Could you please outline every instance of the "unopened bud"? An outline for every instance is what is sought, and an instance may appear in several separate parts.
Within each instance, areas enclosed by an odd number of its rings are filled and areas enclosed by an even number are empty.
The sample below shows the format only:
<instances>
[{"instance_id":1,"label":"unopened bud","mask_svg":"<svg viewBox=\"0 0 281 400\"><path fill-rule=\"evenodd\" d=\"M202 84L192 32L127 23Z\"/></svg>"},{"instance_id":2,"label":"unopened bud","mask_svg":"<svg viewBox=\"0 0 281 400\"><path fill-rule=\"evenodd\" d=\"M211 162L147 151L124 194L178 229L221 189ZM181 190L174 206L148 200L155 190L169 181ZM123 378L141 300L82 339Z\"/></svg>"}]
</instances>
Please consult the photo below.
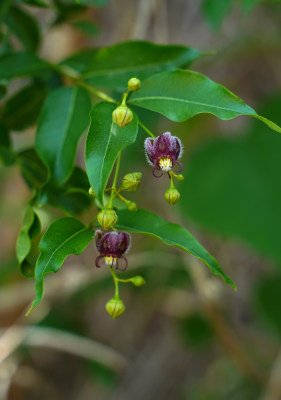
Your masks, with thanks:
<instances>
[{"instance_id":1,"label":"unopened bud","mask_svg":"<svg viewBox=\"0 0 281 400\"><path fill-rule=\"evenodd\" d=\"M173 205L179 200L180 196L180 194L178 190L174 187L171 187L171 186L166 190L165 194L165 198L166 200L169 204Z\"/></svg>"},{"instance_id":2,"label":"unopened bud","mask_svg":"<svg viewBox=\"0 0 281 400\"><path fill-rule=\"evenodd\" d=\"M131 122L133 118L133 114L131 110L128 107L124 105L120 105L113 111L112 116L113 121L120 127L124 127L131 123Z\"/></svg>"},{"instance_id":3,"label":"unopened bud","mask_svg":"<svg viewBox=\"0 0 281 400\"><path fill-rule=\"evenodd\" d=\"M139 276L135 276L130 279L130 280L133 284L135 286L139 287L145 284L146 282L143 277L138 275Z\"/></svg>"},{"instance_id":4,"label":"unopened bud","mask_svg":"<svg viewBox=\"0 0 281 400\"><path fill-rule=\"evenodd\" d=\"M130 80L129 78L128 85L128 90L131 91L138 91L136 90L140 89L141 85L141 81L137 78L131 78Z\"/></svg>"},{"instance_id":5,"label":"unopened bud","mask_svg":"<svg viewBox=\"0 0 281 400\"><path fill-rule=\"evenodd\" d=\"M135 202L129 201L126 203L128 210L132 211L136 211L138 210L137 205Z\"/></svg>"},{"instance_id":6,"label":"unopened bud","mask_svg":"<svg viewBox=\"0 0 281 400\"><path fill-rule=\"evenodd\" d=\"M124 313L125 309L125 306L123 302L120 298L120 297L115 295L113 298L106 303L106 310L110 316L114 319L118 318L120 316Z\"/></svg>"},{"instance_id":7,"label":"unopened bud","mask_svg":"<svg viewBox=\"0 0 281 400\"><path fill-rule=\"evenodd\" d=\"M99 223L104 230L108 230L112 228L116 223L118 219L116 212L112 209L104 209L100 211L97 216L97 219Z\"/></svg>"},{"instance_id":8,"label":"unopened bud","mask_svg":"<svg viewBox=\"0 0 281 400\"><path fill-rule=\"evenodd\" d=\"M139 172L135 172L133 173L129 173L124 176L122 183L122 189L123 189L130 192L130 191L132 192L136 191L139 187L141 182L142 175L143 174Z\"/></svg>"},{"instance_id":9,"label":"unopened bud","mask_svg":"<svg viewBox=\"0 0 281 400\"><path fill-rule=\"evenodd\" d=\"M184 176L181 174L174 174L174 177L179 181L183 181L184 180Z\"/></svg>"},{"instance_id":10,"label":"unopened bud","mask_svg":"<svg viewBox=\"0 0 281 400\"><path fill-rule=\"evenodd\" d=\"M97 197L96 196L92 187L90 187L89 190L89 195L93 198Z\"/></svg>"}]
</instances>

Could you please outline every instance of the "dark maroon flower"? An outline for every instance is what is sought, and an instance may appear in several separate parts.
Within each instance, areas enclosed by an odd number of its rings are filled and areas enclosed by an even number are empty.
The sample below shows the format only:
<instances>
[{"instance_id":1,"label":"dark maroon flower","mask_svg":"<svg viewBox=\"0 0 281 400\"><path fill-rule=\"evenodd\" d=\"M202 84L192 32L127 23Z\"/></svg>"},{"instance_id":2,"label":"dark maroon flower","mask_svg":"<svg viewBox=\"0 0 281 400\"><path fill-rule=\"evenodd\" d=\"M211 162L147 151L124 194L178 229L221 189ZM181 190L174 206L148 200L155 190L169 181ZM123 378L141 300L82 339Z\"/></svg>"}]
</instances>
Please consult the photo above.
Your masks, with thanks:
<instances>
[{"instance_id":1,"label":"dark maroon flower","mask_svg":"<svg viewBox=\"0 0 281 400\"><path fill-rule=\"evenodd\" d=\"M145 141L145 151L148 161L154 168L152 173L155 177L159 177L163 175L163 173L159 176L155 174L156 170L167 172L173 168L176 163L180 166L180 170L176 171L177 173L181 172L183 168L181 162L177 161L181 156L183 151L183 147L179 138L175 136L172 136L170 132L167 132L159 136L154 139L149 137Z\"/></svg>"},{"instance_id":2,"label":"dark maroon flower","mask_svg":"<svg viewBox=\"0 0 281 400\"><path fill-rule=\"evenodd\" d=\"M118 270L118 263L119 259L123 259L125 262L125 267L119 270L123 271L126 270L128 264L127 259L123 256L129 248L130 242L130 235L124 232L119 232L113 231L108 233L104 233L100 230L96 230L95 235L96 246L100 254L95 261L95 265L100 268L99 262L103 257L105 261L111 268L115 265Z\"/></svg>"}]
</instances>

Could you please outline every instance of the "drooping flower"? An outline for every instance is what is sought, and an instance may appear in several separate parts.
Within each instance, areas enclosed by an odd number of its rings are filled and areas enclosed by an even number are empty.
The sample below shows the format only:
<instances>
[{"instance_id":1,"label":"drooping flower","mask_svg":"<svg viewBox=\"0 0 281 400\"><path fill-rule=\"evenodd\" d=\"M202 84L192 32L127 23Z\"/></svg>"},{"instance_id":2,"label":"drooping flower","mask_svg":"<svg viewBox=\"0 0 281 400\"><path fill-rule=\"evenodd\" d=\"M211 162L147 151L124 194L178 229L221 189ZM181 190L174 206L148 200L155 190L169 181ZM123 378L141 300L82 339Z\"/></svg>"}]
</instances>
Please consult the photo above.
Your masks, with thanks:
<instances>
[{"instance_id":1,"label":"drooping flower","mask_svg":"<svg viewBox=\"0 0 281 400\"><path fill-rule=\"evenodd\" d=\"M106 263L112 268L115 264L117 270L118 269L122 271L126 270L128 262L124 255L128 251L130 244L130 238L129 233L112 231L113 232L104 233L100 230L96 230L95 235L96 246L100 254L96 259L95 264L98 268L100 267L99 262L103 257ZM118 263L119 259L123 259L125 262L124 268L120 269Z\"/></svg>"},{"instance_id":2,"label":"drooping flower","mask_svg":"<svg viewBox=\"0 0 281 400\"><path fill-rule=\"evenodd\" d=\"M155 177L161 177L163 174L163 172L167 172L173 168L176 163L180 166L180 170L174 172L178 173L182 171L183 167L181 163L178 160L181 156L183 152L183 147L179 138L175 136L172 136L170 132L166 132L159 136L154 139L149 137L145 141L145 151L147 158L148 162L154 167L152 172ZM163 171L161 175L156 175L155 172L157 170Z\"/></svg>"}]
</instances>

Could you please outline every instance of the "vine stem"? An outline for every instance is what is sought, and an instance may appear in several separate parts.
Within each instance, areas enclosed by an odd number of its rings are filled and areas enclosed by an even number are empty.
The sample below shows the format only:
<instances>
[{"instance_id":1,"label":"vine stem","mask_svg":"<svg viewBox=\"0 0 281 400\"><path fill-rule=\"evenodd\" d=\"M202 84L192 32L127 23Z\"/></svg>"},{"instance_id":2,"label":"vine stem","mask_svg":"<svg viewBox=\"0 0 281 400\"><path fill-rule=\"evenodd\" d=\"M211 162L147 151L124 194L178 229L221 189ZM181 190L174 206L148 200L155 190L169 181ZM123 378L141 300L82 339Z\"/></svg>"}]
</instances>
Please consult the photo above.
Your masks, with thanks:
<instances>
[{"instance_id":1,"label":"vine stem","mask_svg":"<svg viewBox=\"0 0 281 400\"><path fill-rule=\"evenodd\" d=\"M113 278L113 280L115 287L115 296L119 296L119 289L118 282L119 280L113 269L114 268L110 268Z\"/></svg>"},{"instance_id":2,"label":"vine stem","mask_svg":"<svg viewBox=\"0 0 281 400\"><path fill-rule=\"evenodd\" d=\"M154 139L156 138L154 134L153 136L153 133L140 121L138 121L139 124L145 131L147 133Z\"/></svg>"},{"instance_id":3,"label":"vine stem","mask_svg":"<svg viewBox=\"0 0 281 400\"><path fill-rule=\"evenodd\" d=\"M118 154L117 159L115 171L113 182L111 189L111 194L110 199L108 204L109 208L112 208L113 198L114 200L114 195L116 191L116 185L119 171L121 158L122 151L121 150Z\"/></svg>"},{"instance_id":4,"label":"vine stem","mask_svg":"<svg viewBox=\"0 0 281 400\"><path fill-rule=\"evenodd\" d=\"M50 66L56 71L60 74L71 79L72 80L78 85L84 88L89 92L102 99L109 102L118 104L118 102L109 96L105 93L97 89L93 86L84 82L80 74L77 73L77 72L70 68L66 66L56 65L58 64L49 63Z\"/></svg>"}]
</instances>

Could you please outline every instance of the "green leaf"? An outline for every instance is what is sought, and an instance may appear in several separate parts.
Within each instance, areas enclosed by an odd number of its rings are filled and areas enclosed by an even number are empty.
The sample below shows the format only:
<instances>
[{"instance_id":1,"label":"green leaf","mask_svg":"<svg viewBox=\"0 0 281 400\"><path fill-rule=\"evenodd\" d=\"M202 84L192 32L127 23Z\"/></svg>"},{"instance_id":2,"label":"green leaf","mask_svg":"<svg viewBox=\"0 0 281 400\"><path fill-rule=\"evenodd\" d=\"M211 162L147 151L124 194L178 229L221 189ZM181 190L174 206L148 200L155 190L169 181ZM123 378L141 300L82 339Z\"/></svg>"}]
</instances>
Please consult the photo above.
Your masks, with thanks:
<instances>
[{"instance_id":1,"label":"green leaf","mask_svg":"<svg viewBox=\"0 0 281 400\"><path fill-rule=\"evenodd\" d=\"M44 100L47 94L47 89L45 85L35 83L25 87L12 96L3 106L1 118L9 129L17 131L23 130L28 127L33 125L37 119Z\"/></svg>"},{"instance_id":2,"label":"green leaf","mask_svg":"<svg viewBox=\"0 0 281 400\"><path fill-rule=\"evenodd\" d=\"M204 15L206 19L214 30L218 30L220 27L224 18L228 12L229 12L232 5L232 0L204 0L202 4L202 10Z\"/></svg>"},{"instance_id":3,"label":"green leaf","mask_svg":"<svg viewBox=\"0 0 281 400\"><path fill-rule=\"evenodd\" d=\"M89 122L89 112L91 104L90 98L87 92L77 87L66 87L55 90L49 94L43 106L39 119L35 147L37 152L49 170L49 178L57 184L63 183L71 175L74 165L78 142Z\"/></svg>"},{"instance_id":4,"label":"green leaf","mask_svg":"<svg viewBox=\"0 0 281 400\"><path fill-rule=\"evenodd\" d=\"M86 172L79 168L75 167L71 176L63 185L59 186L55 186L51 183L44 186L42 190L39 192L38 203L40 206L46 204L56 207L60 208L66 213L70 215L76 215L81 213L91 206L92 202L88 192L90 186Z\"/></svg>"},{"instance_id":5,"label":"green leaf","mask_svg":"<svg viewBox=\"0 0 281 400\"><path fill-rule=\"evenodd\" d=\"M10 140L9 131L5 125L0 122L0 158L4 164L4 165L8 166L13 164L15 161L15 156L12 151L11 146Z\"/></svg>"},{"instance_id":6,"label":"green leaf","mask_svg":"<svg viewBox=\"0 0 281 400\"><path fill-rule=\"evenodd\" d=\"M24 179L27 184L31 189L35 188L35 189L39 190L42 185L46 182L48 174L47 170L45 166L37 154L34 149L28 149L18 154L17 158L17 162L20 167L21 172Z\"/></svg>"},{"instance_id":7,"label":"green leaf","mask_svg":"<svg viewBox=\"0 0 281 400\"><path fill-rule=\"evenodd\" d=\"M20 0L23 2L28 5L29 5L42 8L49 8L50 6L48 4L41 0Z\"/></svg>"},{"instance_id":8,"label":"green leaf","mask_svg":"<svg viewBox=\"0 0 281 400\"><path fill-rule=\"evenodd\" d=\"M188 230L181 226L173 223L169 223L156 214L145 210L139 210L136 212L131 212L127 210L120 210L118 213L118 222L116 226L119 229L137 233L146 234L158 238L166 244L176 246L180 248L203 261L208 266L212 273L219 276L228 284L236 289L235 285L230 278L226 276L217 262L192 235Z\"/></svg>"},{"instance_id":9,"label":"green leaf","mask_svg":"<svg viewBox=\"0 0 281 400\"><path fill-rule=\"evenodd\" d=\"M82 253L88 245L92 238L93 233L78 220L71 218L63 218L53 222L41 239L39 246L40 255L37 261L35 269L36 291L36 297L32 305L27 313L28 314L41 302L43 295L43 284L44 278L47 274L58 271L62 265L66 257L71 254L78 255Z\"/></svg>"},{"instance_id":10,"label":"green leaf","mask_svg":"<svg viewBox=\"0 0 281 400\"><path fill-rule=\"evenodd\" d=\"M23 44L25 48L29 51L36 51L39 45L40 41L40 33L38 25L36 21L30 14L26 13L23 9L16 6L11 6L7 15L6 22L10 29L17 37Z\"/></svg>"},{"instance_id":11,"label":"green leaf","mask_svg":"<svg viewBox=\"0 0 281 400\"><path fill-rule=\"evenodd\" d=\"M214 82L205 76L199 73L191 71L178 70L170 72L163 72L153 76L144 81L141 88L137 92L133 93L128 103L153 111L158 112L173 121L180 122L184 121L200 113L209 113L214 115L223 120L229 120L241 115L247 115L258 119L265 123L272 129L280 133L281 128L272 122L265 118L260 116L242 100L222 86Z\"/></svg>"},{"instance_id":12,"label":"green leaf","mask_svg":"<svg viewBox=\"0 0 281 400\"><path fill-rule=\"evenodd\" d=\"M49 69L48 63L40 59L35 55L31 53L25 52L19 52L17 53L4 55L0 57L0 80L8 80L28 75L35 75L45 70Z\"/></svg>"},{"instance_id":13,"label":"green leaf","mask_svg":"<svg viewBox=\"0 0 281 400\"><path fill-rule=\"evenodd\" d=\"M213 139L197 150L189 159L188 168L181 189L181 200L182 212L185 213L195 221L212 232L216 232L229 237L240 238L251 247L281 263L280 229L281 225L281 215L280 211L281 197L280 163L281 145L281 135L270 135L267 126L261 126L257 121L253 121L253 127L249 133L241 132L230 138L224 137ZM272 99L262 111L267 116L281 123L280 111L281 107L281 97Z\"/></svg>"},{"instance_id":14,"label":"green leaf","mask_svg":"<svg viewBox=\"0 0 281 400\"><path fill-rule=\"evenodd\" d=\"M202 55L197 50L184 46L158 45L152 43L141 41L123 42L122 43L95 51L91 60L86 67L83 76L90 83L99 86L121 91L126 90L128 80L132 77L136 77L142 80L155 73L166 70L171 70L180 67L187 67Z\"/></svg>"},{"instance_id":15,"label":"green leaf","mask_svg":"<svg viewBox=\"0 0 281 400\"><path fill-rule=\"evenodd\" d=\"M130 124L121 128L116 125L112 120L112 112L117 106L111 103L102 102L97 104L92 110L90 115L91 123L87 137L86 143L85 154L86 171L91 185L99 201L103 204L103 193L113 168L117 156L120 150L135 142L138 130L138 120L136 114Z\"/></svg>"},{"instance_id":16,"label":"green leaf","mask_svg":"<svg viewBox=\"0 0 281 400\"><path fill-rule=\"evenodd\" d=\"M80 73L84 72L87 66L98 51L98 49L85 49L69 57L61 62L61 65L63 65L73 69Z\"/></svg>"},{"instance_id":17,"label":"green leaf","mask_svg":"<svg viewBox=\"0 0 281 400\"><path fill-rule=\"evenodd\" d=\"M41 230L41 226L39 218L30 205L28 205L25 214L23 224L18 236L16 249L17 257L18 261L20 265L20 270L24 276L29 277L32 270L33 269L25 268L29 265L28 256L31 250L32 243L32 239L39 235Z\"/></svg>"}]
</instances>

